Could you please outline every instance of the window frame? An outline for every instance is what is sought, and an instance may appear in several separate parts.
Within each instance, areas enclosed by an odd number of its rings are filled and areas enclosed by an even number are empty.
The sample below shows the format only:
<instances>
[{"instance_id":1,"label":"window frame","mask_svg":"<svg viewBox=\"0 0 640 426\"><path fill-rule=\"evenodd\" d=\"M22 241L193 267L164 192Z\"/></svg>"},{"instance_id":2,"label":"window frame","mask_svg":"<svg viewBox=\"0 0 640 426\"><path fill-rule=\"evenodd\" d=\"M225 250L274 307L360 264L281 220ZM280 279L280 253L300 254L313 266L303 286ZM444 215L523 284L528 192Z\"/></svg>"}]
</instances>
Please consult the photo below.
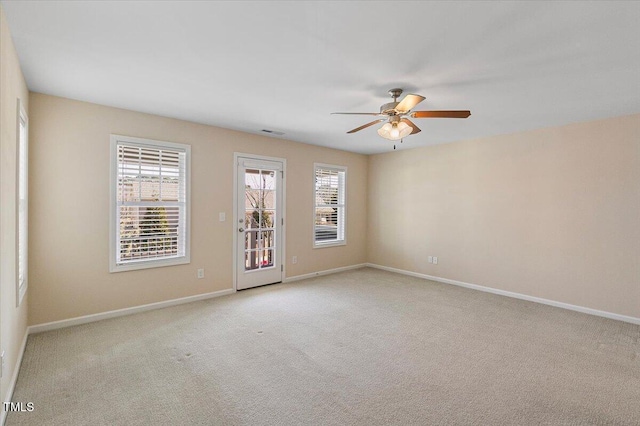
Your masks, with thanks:
<instances>
[{"instance_id":1,"label":"window frame","mask_svg":"<svg viewBox=\"0 0 640 426\"><path fill-rule=\"evenodd\" d=\"M29 122L27 113L21 100L17 99L16 153L16 242L16 307L19 307L27 291L28 285L28 201L29 199L28 190L29 156L28 158L29 146ZM25 252L23 254L22 273L20 260L21 254L21 246ZM21 188L24 184L24 201L21 201ZM21 232L21 222L24 221L24 232ZM22 124L24 121L24 138L22 138ZM21 213L21 203L24 203L24 207Z\"/></svg>"},{"instance_id":2,"label":"window frame","mask_svg":"<svg viewBox=\"0 0 640 426\"><path fill-rule=\"evenodd\" d=\"M313 174L313 194L312 231L313 249L343 246L347 244L347 219L348 215L347 186L347 167L338 165L322 163L314 163ZM343 198L344 202L342 206L343 211L342 215L338 214L339 219L341 216L343 221L342 226L342 238L337 238L336 240L322 241L316 241L316 220L317 198L317 193L316 182L318 170L329 170L344 173L344 182L341 197L339 193L338 198ZM337 228L340 229L340 223Z\"/></svg>"},{"instance_id":3,"label":"window frame","mask_svg":"<svg viewBox=\"0 0 640 426\"><path fill-rule=\"evenodd\" d=\"M109 272L113 273L186 264L190 264L190 245L191 241L190 234L191 225L190 221L191 211L191 145L185 144L112 134L110 138L110 204L109 249ZM185 182L184 255L168 258L151 259L122 264L118 264L116 254L117 250L119 226L117 213L118 205L117 195L118 191L118 152L117 148L119 143L154 149L175 149L185 152Z\"/></svg>"}]
</instances>

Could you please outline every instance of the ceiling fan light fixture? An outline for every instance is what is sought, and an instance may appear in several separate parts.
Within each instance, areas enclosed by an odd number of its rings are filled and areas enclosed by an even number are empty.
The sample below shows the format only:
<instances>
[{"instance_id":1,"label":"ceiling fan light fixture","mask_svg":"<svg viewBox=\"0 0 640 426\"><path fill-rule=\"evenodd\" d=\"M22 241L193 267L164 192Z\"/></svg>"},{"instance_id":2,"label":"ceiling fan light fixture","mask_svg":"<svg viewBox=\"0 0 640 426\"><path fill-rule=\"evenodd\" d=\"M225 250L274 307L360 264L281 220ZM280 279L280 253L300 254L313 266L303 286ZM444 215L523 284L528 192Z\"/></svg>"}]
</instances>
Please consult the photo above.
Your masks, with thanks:
<instances>
[{"instance_id":1,"label":"ceiling fan light fixture","mask_svg":"<svg viewBox=\"0 0 640 426\"><path fill-rule=\"evenodd\" d=\"M396 122L390 123L386 123L377 131L380 136L386 139L394 141L402 139L412 133L412 127L403 122Z\"/></svg>"},{"instance_id":2,"label":"ceiling fan light fixture","mask_svg":"<svg viewBox=\"0 0 640 426\"><path fill-rule=\"evenodd\" d=\"M388 136L392 128L392 124L387 122L377 130L377 133L381 136L385 138L388 138Z\"/></svg>"},{"instance_id":3,"label":"ceiling fan light fixture","mask_svg":"<svg viewBox=\"0 0 640 426\"><path fill-rule=\"evenodd\" d=\"M401 139L411 134L413 129L406 123L401 121L397 124L397 128L399 132L399 138Z\"/></svg>"},{"instance_id":4,"label":"ceiling fan light fixture","mask_svg":"<svg viewBox=\"0 0 640 426\"><path fill-rule=\"evenodd\" d=\"M382 117L348 131L347 134L352 134L375 125L381 122L386 121L377 131L380 136L388 140L395 141L401 140L406 137L421 132L421 129L412 122L409 118L466 118L470 116L471 112L467 110L414 111L414 107L426 99L425 97L415 94L406 95L399 103L397 98L403 93L402 89L397 88L388 91L394 101L381 105L379 113L365 112L336 112L331 114L362 115Z\"/></svg>"}]
</instances>

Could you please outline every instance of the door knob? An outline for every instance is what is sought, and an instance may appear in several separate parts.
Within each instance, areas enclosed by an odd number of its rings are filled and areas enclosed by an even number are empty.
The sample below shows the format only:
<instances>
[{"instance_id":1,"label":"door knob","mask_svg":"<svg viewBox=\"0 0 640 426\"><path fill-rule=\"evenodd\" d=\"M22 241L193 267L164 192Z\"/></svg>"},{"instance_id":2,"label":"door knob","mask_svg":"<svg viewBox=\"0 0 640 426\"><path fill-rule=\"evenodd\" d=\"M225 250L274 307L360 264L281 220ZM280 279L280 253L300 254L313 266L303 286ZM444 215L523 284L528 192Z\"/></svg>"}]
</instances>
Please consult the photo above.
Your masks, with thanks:
<instances>
[{"instance_id":1,"label":"door knob","mask_svg":"<svg viewBox=\"0 0 640 426\"><path fill-rule=\"evenodd\" d=\"M238 231L240 232L244 232L244 228L239 228Z\"/></svg>"}]
</instances>

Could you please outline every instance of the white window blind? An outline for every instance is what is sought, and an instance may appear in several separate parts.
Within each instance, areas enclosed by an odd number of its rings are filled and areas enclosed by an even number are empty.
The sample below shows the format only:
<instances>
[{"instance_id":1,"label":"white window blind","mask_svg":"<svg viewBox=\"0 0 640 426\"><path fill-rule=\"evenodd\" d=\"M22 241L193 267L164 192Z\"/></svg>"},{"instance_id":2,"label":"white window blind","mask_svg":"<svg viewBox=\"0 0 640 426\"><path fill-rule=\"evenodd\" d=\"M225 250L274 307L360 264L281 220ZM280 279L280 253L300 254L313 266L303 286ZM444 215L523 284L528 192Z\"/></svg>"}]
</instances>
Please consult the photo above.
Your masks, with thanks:
<instances>
[{"instance_id":1,"label":"white window blind","mask_svg":"<svg viewBox=\"0 0 640 426\"><path fill-rule=\"evenodd\" d=\"M153 144L136 142L119 138L115 144L116 166L116 227L115 266L156 263L160 261L175 259L183 260L188 257L187 231L188 159L189 147L159 142Z\"/></svg>"},{"instance_id":2,"label":"white window blind","mask_svg":"<svg viewBox=\"0 0 640 426\"><path fill-rule=\"evenodd\" d=\"M28 134L28 120L25 112L20 102L18 102L18 202L18 223L17 230L18 234L17 241L18 246L17 255L18 260L17 275L18 276L17 291L18 296L17 305L19 305L26 291L27 285L27 255L28 227L27 223L28 217Z\"/></svg>"},{"instance_id":3,"label":"white window blind","mask_svg":"<svg viewBox=\"0 0 640 426\"><path fill-rule=\"evenodd\" d=\"M345 243L346 207L346 168L338 166L323 165L315 164L315 200L314 223L314 246L318 247Z\"/></svg>"}]
</instances>

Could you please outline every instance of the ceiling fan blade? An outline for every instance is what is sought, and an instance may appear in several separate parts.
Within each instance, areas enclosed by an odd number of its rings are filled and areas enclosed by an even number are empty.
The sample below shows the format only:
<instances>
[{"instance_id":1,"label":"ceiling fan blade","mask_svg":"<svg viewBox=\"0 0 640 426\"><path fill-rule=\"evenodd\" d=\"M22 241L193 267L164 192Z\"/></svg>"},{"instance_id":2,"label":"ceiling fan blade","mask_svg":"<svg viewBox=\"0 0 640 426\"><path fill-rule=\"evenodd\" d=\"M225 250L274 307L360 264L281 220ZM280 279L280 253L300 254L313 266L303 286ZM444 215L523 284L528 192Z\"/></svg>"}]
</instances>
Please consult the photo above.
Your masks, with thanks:
<instances>
[{"instance_id":1,"label":"ceiling fan blade","mask_svg":"<svg viewBox=\"0 0 640 426\"><path fill-rule=\"evenodd\" d=\"M417 127L414 123L409 120L405 118L404 118L400 120L400 121L405 123L411 127L412 127L412 131L411 134L415 134L420 132L421 130L421 129Z\"/></svg>"},{"instance_id":2,"label":"ceiling fan blade","mask_svg":"<svg viewBox=\"0 0 640 426\"><path fill-rule=\"evenodd\" d=\"M406 112L410 110L425 99L425 97L419 95L411 94L407 94L404 98L394 109L398 112Z\"/></svg>"},{"instance_id":3,"label":"ceiling fan blade","mask_svg":"<svg viewBox=\"0 0 640 426\"><path fill-rule=\"evenodd\" d=\"M369 113L351 112L334 112L330 114L333 115L337 115L335 114L344 115L370 115L377 116L382 115L384 114L376 113Z\"/></svg>"},{"instance_id":4,"label":"ceiling fan blade","mask_svg":"<svg viewBox=\"0 0 640 426\"><path fill-rule=\"evenodd\" d=\"M466 110L460 110L458 111L416 111L410 114L411 117L416 118L466 118L471 115L470 111Z\"/></svg>"},{"instance_id":5,"label":"ceiling fan blade","mask_svg":"<svg viewBox=\"0 0 640 426\"><path fill-rule=\"evenodd\" d=\"M378 119L366 124L351 130L347 132L349 134L354 133L361 130L371 126L378 123L382 121L384 121L387 119Z\"/></svg>"}]
</instances>

